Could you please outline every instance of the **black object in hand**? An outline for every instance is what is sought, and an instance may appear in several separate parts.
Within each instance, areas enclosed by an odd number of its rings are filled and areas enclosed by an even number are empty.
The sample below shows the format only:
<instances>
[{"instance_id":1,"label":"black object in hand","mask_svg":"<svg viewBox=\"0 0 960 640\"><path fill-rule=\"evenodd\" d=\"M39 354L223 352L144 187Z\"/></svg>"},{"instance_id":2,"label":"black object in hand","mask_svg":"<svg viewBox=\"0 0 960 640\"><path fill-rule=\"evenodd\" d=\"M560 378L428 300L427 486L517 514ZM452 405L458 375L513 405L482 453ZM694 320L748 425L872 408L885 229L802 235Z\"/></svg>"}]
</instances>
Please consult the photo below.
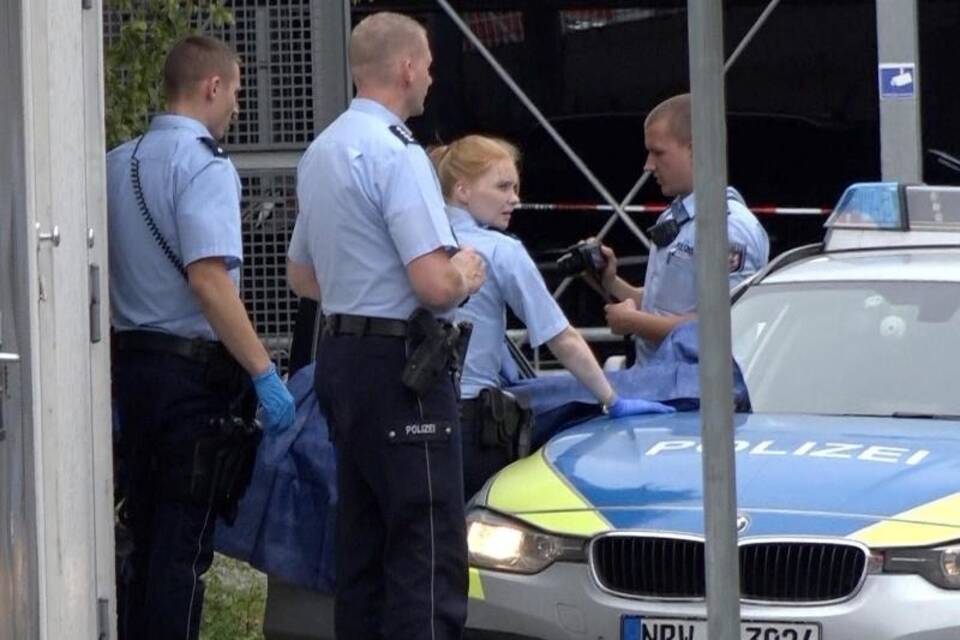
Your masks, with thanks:
<instances>
[{"instance_id":1,"label":"black object in hand","mask_svg":"<svg viewBox=\"0 0 960 640\"><path fill-rule=\"evenodd\" d=\"M571 276L585 273L598 277L606 266L607 261L601 250L599 241L593 239L582 241L566 249L563 255L558 258L556 262L559 271L566 276Z\"/></svg>"}]
</instances>

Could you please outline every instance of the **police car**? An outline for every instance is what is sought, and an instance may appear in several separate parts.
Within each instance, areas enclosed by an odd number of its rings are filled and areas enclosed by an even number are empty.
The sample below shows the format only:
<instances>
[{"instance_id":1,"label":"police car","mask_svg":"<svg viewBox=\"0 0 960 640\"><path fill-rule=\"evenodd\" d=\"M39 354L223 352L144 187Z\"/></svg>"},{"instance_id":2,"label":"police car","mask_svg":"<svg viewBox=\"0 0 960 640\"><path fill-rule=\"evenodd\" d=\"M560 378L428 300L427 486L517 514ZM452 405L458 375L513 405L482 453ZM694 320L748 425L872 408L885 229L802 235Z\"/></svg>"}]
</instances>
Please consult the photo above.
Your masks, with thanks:
<instances>
[{"instance_id":1,"label":"police car","mask_svg":"<svg viewBox=\"0 0 960 640\"><path fill-rule=\"evenodd\" d=\"M749 390L753 413L735 415L742 637L746 640L811 640L913 638L931 640L960 637L960 188L872 183L848 188L828 221L825 243L786 253L733 295L732 348ZM468 515L470 582L468 638L650 640L700 640L705 638L703 489L699 415L695 413L594 420L559 434L536 453L496 474L472 502Z\"/></svg>"}]
</instances>

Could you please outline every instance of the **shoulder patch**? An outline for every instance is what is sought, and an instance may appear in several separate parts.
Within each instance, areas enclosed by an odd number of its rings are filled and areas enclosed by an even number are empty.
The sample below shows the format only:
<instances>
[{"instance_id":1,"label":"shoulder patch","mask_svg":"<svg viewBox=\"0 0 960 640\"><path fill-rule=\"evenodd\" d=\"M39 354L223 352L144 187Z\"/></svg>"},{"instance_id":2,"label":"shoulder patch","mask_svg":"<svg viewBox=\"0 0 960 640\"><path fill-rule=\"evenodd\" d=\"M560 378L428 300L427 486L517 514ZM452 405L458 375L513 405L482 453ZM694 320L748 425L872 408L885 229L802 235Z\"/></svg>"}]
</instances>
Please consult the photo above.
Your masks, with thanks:
<instances>
[{"instance_id":1,"label":"shoulder patch","mask_svg":"<svg viewBox=\"0 0 960 640\"><path fill-rule=\"evenodd\" d=\"M394 134L398 138L406 145L419 145L418 142L410 131L405 126L399 125L393 125L389 127L390 132Z\"/></svg>"},{"instance_id":2,"label":"shoulder patch","mask_svg":"<svg viewBox=\"0 0 960 640\"><path fill-rule=\"evenodd\" d=\"M210 137L201 136L197 139L212 152L215 157L227 157L227 154L223 148L217 141Z\"/></svg>"}]
</instances>

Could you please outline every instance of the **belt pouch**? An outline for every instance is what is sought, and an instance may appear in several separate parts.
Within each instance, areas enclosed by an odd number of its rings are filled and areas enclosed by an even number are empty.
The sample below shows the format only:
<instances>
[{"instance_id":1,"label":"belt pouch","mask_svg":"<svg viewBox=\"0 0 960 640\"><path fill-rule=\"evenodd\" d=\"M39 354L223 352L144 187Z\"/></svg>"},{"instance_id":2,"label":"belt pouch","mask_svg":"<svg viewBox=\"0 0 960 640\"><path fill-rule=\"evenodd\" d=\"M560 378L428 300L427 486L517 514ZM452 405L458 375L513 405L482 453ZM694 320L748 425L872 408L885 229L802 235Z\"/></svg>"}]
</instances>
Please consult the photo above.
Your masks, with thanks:
<instances>
[{"instance_id":1,"label":"belt pouch","mask_svg":"<svg viewBox=\"0 0 960 640\"><path fill-rule=\"evenodd\" d=\"M483 446L504 448L512 461L529 453L532 427L532 412L520 404L516 398L498 389L488 388L481 391L479 397L480 401L481 423L480 441Z\"/></svg>"}]
</instances>

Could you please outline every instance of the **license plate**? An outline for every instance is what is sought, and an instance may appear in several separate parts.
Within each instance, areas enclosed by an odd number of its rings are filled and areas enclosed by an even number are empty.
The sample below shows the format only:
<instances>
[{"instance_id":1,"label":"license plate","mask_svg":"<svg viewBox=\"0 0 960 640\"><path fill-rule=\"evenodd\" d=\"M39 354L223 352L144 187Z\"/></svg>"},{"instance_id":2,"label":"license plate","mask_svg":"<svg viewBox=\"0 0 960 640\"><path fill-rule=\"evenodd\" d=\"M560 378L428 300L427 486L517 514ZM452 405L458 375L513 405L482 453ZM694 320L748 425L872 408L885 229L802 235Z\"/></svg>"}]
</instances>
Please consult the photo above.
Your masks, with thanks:
<instances>
[{"instance_id":1,"label":"license plate","mask_svg":"<svg viewBox=\"0 0 960 640\"><path fill-rule=\"evenodd\" d=\"M626 615L621 618L621 640L707 640L707 621L702 619L671 618ZM820 625L815 623L760 621L741 621L741 640L820 640Z\"/></svg>"}]
</instances>

